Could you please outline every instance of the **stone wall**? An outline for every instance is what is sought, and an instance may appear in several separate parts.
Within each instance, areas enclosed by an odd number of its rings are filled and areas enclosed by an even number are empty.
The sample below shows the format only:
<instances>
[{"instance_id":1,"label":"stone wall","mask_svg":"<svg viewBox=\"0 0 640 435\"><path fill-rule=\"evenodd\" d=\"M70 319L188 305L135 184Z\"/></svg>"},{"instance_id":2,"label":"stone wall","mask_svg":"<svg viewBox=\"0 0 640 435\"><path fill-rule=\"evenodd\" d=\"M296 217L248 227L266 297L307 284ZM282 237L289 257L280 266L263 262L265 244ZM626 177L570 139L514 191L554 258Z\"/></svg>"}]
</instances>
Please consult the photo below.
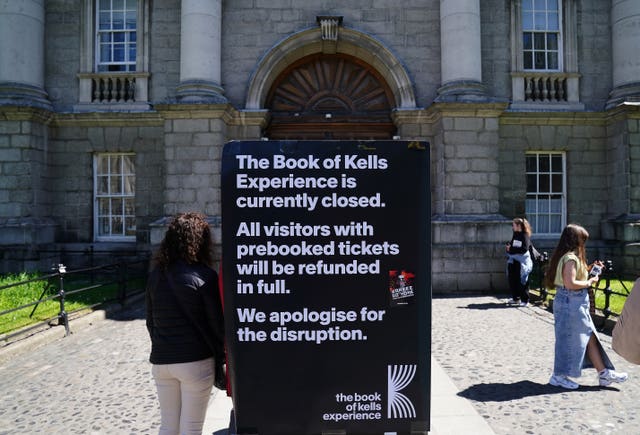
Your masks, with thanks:
<instances>
[{"instance_id":1,"label":"stone wall","mask_svg":"<svg viewBox=\"0 0 640 435\"><path fill-rule=\"evenodd\" d=\"M136 184L137 242L148 243L150 238L148 224L162 215L162 198L164 190L164 131L162 119L152 112L138 114L112 114L97 121L91 114L59 115L52 124L50 139L50 165L53 179L51 216L55 217L58 228L57 239L69 242L93 243L93 153L118 152L132 152L136 154Z\"/></svg>"}]
</instances>

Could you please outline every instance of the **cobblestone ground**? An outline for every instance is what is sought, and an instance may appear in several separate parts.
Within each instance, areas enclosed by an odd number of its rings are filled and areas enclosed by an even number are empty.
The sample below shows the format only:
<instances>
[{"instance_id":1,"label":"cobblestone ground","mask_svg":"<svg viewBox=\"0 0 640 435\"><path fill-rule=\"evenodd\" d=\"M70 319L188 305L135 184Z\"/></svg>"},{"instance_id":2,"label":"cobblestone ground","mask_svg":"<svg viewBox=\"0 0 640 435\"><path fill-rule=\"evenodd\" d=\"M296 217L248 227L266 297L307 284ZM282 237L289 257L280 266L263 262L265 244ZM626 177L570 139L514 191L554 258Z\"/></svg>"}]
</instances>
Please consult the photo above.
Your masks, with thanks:
<instances>
[{"instance_id":1,"label":"cobblestone ground","mask_svg":"<svg viewBox=\"0 0 640 435\"><path fill-rule=\"evenodd\" d=\"M55 340L26 353L19 354L0 364L0 434L157 434L159 423L159 407L148 360L150 345L144 322L142 304L137 305L111 318L78 328L71 323L72 334L68 337Z\"/></svg>"},{"instance_id":2,"label":"cobblestone ground","mask_svg":"<svg viewBox=\"0 0 640 435\"><path fill-rule=\"evenodd\" d=\"M605 348L617 370L629 372L630 378L626 383L599 388L594 369L585 369L581 378L574 379L582 386L577 390L571 391L547 385L553 366L554 335L552 313L537 307L508 307L495 297L470 297L433 299L432 351L435 358L459 390L459 395L468 399L497 434L640 434L640 366L628 363L611 350L610 336L599 334Z\"/></svg>"},{"instance_id":3,"label":"cobblestone ground","mask_svg":"<svg viewBox=\"0 0 640 435\"><path fill-rule=\"evenodd\" d=\"M610 337L600 334L603 344L617 368L630 374L630 381L613 387L598 387L594 369L585 370L579 390L569 391L547 385L553 362L553 320L551 314L537 307L508 308L494 297L470 297L466 298L437 298L433 300L432 345L433 355L458 388L460 397L467 398L497 434L640 434L640 367L627 363L610 349ZM88 326L70 328L74 332L70 337L54 340L26 353L18 354L0 363L0 434L156 434L160 412L148 362L149 343L144 323L142 306L138 304L124 312Z\"/></svg>"}]
</instances>

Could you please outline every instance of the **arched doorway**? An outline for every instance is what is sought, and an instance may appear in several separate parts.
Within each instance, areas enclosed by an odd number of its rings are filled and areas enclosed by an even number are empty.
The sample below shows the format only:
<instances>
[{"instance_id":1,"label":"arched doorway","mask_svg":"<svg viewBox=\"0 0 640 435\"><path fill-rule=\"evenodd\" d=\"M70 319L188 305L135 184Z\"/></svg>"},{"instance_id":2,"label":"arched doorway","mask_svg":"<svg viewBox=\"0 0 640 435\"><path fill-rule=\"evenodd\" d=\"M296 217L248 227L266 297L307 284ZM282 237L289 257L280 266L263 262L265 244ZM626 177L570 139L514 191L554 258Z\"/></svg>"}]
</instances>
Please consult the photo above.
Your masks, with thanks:
<instances>
[{"instance_id":1,"label":"arched doorway","mask_svg":"<svg viewBox=\"0 0 640 435\"><path fill-rule=\"evenodd\" d=\"M300 59L282 71L273 83L265 101L265 106L270 112L271 118L264 135L273 140L291 139L306 140L332 139L336 140L345 139L376 140L391 139L397 130L391 118L393 94L388 85L379 73L369 65L355 57L344 54L326 54L318 53Z\"/></svg>"}]
</instances>

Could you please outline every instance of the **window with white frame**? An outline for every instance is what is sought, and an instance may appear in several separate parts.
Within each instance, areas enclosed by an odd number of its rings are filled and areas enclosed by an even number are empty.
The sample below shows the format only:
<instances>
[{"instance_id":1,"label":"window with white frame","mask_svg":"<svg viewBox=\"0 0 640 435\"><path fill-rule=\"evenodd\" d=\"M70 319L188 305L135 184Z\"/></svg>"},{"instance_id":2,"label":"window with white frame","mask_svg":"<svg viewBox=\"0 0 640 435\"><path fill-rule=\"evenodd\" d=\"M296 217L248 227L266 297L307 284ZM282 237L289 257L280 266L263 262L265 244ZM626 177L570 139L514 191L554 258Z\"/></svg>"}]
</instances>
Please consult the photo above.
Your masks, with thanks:
<instances>
[{"instance_id":1,"label":"window with white frame","mask_svg":"<svg viewBox=\"0 0 640 435\"><path fill-rule=\"evenodd\" d=\"M137 0L98 0L98 6L96 10L97 35L96 40L96 72L109 72L120 71L125 72L136 71L137 33Z\"/></svg>"},{"instance_id":2,"label":"window with white frame","mask_svg":"<svg viewBox=\"0 0 640 435\"><path fill-rule=\"evenodd\" d=\"M535 235L555 235L560 234L566 223L566 173L565 154L561 152L531 152L526 154L526 193L525 212Z\"/></svg>"},{"instance_id":3,"label":"window with white frame","mask_svg":"<svg viewBox=\"0 0 640 435\"><path fill-rule=\"evenodd\" d=\"M522 0L523 59L524 70L552 71L558 71L562 69L561 63L562 59L560 55L562 43L561 24L562 20L560 0Z\"/></svg>"},{"instance_id":4,"label":"window with white frame","mask_svg":"<svg viewBox=\"0 0 640 435\"><path fill-rule=\"evenodd\" d=\"M136 225L135 220L135 167L134 163L135 155L131 153L104 153L94 155L94 232L96 241L122 241L135 240Z\"/></svg>"}]
</instances>

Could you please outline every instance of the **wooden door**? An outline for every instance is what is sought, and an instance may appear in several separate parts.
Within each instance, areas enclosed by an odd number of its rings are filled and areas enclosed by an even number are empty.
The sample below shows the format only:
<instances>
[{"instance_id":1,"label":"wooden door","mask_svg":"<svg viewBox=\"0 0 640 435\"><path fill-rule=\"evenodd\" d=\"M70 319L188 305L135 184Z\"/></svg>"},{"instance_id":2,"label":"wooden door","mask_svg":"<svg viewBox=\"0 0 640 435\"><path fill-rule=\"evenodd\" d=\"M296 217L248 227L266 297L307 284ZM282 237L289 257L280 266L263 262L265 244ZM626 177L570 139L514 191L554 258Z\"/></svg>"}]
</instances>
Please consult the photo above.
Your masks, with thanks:
<instances>
[{"instance_id":1,"label":"wooden door","mask_svg":"<svg viewBox=\"0 0 640 435\"><path fill-rule=\"evenodd\" d=\"M275 81L267 97L265 107L271 110L271 120L265 132L266 137L273 140L292 139L300 140L345 139L392 139L396 130L390 116L392 105L393 95L383 78L370 66L351 56L317 54L302 59L288 67Z\"/></svg>"}]
</instances>

